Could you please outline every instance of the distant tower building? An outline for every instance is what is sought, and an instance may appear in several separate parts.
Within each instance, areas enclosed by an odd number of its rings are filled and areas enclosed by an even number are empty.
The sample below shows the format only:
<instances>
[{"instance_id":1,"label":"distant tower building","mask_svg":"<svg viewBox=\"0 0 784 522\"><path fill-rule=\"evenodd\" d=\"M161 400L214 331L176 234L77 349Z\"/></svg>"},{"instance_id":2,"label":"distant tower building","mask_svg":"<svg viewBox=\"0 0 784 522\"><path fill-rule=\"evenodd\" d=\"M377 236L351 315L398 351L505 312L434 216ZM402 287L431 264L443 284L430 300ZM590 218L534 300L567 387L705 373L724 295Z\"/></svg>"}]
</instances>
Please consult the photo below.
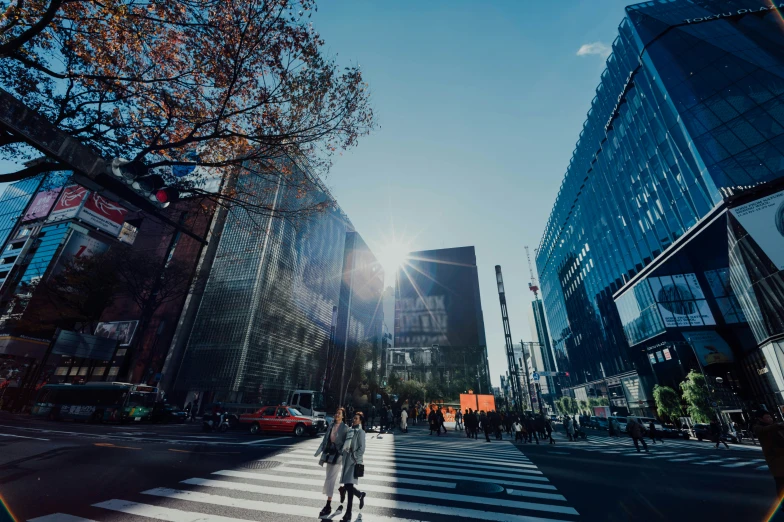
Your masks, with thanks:
<instances>
[{"instance_id":1,"label":"distant tower building","mask_svg":"<svg viewBox=\"0 0 784 522\"><path fill-rule=\"evenodd\" d=\"M534 344L533 357L535 370L550 372L558 371L553 357L551 342L547 327L542 299L537 299L531 302L531 307L529 310L529 324L533 341L539 345ZM544 402L552 405L553 400L560 395L560 388L555 378L548 376L539 379L540 389Z\"/></svg>"}]
</instances>

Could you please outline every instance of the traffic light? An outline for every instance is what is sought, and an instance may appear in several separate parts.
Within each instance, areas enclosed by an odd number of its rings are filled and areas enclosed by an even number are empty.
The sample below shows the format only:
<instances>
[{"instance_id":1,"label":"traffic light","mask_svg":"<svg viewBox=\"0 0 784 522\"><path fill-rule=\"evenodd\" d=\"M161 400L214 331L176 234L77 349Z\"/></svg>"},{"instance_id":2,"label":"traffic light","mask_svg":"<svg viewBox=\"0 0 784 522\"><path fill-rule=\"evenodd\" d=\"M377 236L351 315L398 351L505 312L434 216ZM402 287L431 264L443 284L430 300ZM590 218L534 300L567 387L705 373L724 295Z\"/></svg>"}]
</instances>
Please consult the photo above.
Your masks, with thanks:
<instances>
[{"instance_id":1,"label":"traffic light","mask_svg":"<svg viewBox=\"0 0 784 522\"><path fill-rule=\"evenodd\" d=\"M146 198L161 208L166 208L171 203L179 200L179 193L176 188L166 186L165 182L161 176L156 174L150 174L146 165L139 161L133 161L122 158L114 158L112 162L111 169L112 173L130 187L141 196Z\"/></svg>"},{"instance_id":2,"label":"traffic light","mask_svg":"<svg viewBox=\"0 0 784 522\"><path fill-rule=\"evenodd\" d=\"M569 372L558 372L558 376L563 377L569 377Z\"/></svg>"}]
</instances>

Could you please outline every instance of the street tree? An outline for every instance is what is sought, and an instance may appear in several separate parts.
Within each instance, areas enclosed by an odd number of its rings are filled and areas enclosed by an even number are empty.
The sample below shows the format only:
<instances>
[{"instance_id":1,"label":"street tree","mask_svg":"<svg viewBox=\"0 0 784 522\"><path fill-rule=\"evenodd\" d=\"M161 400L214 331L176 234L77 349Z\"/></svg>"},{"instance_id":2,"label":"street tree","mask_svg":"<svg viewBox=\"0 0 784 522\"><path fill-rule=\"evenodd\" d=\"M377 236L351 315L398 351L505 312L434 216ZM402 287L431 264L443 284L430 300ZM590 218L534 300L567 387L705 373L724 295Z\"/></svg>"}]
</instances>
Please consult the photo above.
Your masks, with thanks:
<instances>
[{"instance_id":1,"label":"street tree","mask_svg":"<svg viewBox=\"0 0 784 522\"><path fill-rule=\"evenodd\" d=\"M207 180L245 175L286 182L302 196L315 190L312 178L295 175L299 166L321 175L328 171L334 154L353 146L374 127L374 115L369 102L369 89L357 64L343 67L324 51L324 40L308 20L316 9L315 0L110 0L99 2L65 0L0 1L0 86L48 119L51 124L89 146L105 158L122 157L143 162L185 190L229 204L241 204L267 214L272 208L268 198L257 199L231 184L218 196L203 192ZM23 160L39 156L18 136L0 128L0 159ZM48 159L0 176L0 182L15 181L49 171L69 169L56 159Z\"/></svg>"},{"instance_id":2,"label":"street tree","mask_svg":"<svg viewBox=\"0 0 784 522\"><path fill-rule=\"evenodd\" d=\"M699 423L708 423L713 419L715 414L711 404L710 394L706 380L703 374L695 372L692 369L680 385L684 400L687 404L687 412L694 422Z\"/></svg>"},{"instance_id":3,"label":"street tree","mask_svg":"<svg viewBox=\"0 0 784 522\"><path fill-rule=\"evenodd\" d=\"M589 411L588 405L588 401L584 400L579 400L578 403L579 408L580 412L584 412Z\"/></svg>"},{"instance_id":4,"label":"street tree","mask_svg":"<svg viewBox=\"0 0 784 522\"><path fill-rule=\"evenodd\" d=\"M666 386L655 385L653 391L654 398L658 413L660 417L668 419L675 424L679 419L684 414L681 406L681 400L676 391L670 387Z\"/></svg>"}]
</instances>

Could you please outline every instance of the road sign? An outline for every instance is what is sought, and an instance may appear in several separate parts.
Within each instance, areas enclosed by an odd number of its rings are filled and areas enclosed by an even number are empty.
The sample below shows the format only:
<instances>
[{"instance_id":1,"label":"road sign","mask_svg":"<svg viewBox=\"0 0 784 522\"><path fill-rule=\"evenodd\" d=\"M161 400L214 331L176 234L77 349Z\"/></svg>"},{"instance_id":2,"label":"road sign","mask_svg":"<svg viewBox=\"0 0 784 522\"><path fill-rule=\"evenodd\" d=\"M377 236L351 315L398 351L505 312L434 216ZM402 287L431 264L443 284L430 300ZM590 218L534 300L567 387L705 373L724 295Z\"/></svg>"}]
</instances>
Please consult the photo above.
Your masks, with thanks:
<instances>
[{"instance_id":1,"label":"road sign","mask_svg":"<svg viewBox=\"0 0 784 522\"><path fill-rule=\"evenodd\" d=\"M539 381L540 375L541 374L537 372L533 372L532 376L534 381Z\"/></svg>"},{"instance_id":2,"label":"road sign","mask_svg":"<svg viewBox=\"0 0 784 522\"><path fill-rule=\"evenodd\" d=\"M546 371L539 371L537 372L539 376L544 376L553 377L558 375L558 372Z\"/></svg>"}]
</instances>

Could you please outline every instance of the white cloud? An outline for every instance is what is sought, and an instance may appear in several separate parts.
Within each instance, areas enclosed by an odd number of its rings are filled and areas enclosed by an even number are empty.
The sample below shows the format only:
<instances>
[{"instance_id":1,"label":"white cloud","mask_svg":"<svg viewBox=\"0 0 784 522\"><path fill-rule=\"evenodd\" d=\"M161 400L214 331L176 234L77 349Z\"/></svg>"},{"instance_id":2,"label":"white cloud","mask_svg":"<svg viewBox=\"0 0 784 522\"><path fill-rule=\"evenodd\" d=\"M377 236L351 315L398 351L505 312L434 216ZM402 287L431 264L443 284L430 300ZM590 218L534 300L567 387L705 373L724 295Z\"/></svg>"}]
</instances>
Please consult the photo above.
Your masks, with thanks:
<instances>
[{"instance_id":1,"label":"white cloud","mask_svg":"<svg viewBox=\"0 0 784 522\"><path fill-rule=\"evenodd\" d=\"M576 54L579 56L596 55L606 58L611 54L612 48L608 45L601 42L594 42L587 44L583 44L579 49Z\"/></svg>"}]
</instances>

